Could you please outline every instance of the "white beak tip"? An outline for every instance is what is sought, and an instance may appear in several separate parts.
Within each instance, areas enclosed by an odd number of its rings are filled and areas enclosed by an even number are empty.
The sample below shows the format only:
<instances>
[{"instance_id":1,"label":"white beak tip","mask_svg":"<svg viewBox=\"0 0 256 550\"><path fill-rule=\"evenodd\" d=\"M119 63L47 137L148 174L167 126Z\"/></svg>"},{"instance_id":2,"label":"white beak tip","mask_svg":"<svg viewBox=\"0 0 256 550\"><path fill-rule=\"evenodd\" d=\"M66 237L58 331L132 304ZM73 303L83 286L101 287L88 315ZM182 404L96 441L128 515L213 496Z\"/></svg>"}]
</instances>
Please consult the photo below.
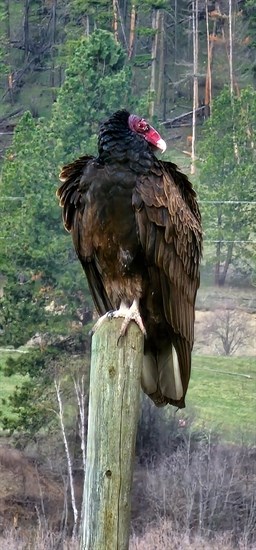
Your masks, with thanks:
<instances>
[{"instance_id":1,"label":"white beak tip","mask_svg":"<svg viewBox=\"0 0 256 550\"><path fill-rule=\"evenodd\" d=\"M158 140L156 144L157 148L159 148L163 154L166 151L167 145L165 141L162 138Z\"/></svg>"}]
</instances>

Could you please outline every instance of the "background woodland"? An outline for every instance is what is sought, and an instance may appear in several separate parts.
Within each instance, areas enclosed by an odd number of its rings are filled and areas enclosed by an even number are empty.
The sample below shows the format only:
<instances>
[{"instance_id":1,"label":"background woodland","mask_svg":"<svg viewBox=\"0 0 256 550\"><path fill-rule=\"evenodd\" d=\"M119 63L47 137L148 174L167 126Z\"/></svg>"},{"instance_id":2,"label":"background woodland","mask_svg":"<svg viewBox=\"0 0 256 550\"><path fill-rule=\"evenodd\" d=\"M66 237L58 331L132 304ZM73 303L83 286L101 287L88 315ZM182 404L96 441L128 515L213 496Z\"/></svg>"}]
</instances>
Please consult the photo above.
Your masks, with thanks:
<instances>
[{"instance_id":1,"label":"background woodland","mask_svg":"<svg viewBox=\"0 0 256 550\"><path fill-rule=\"evenodd\" d=\"M61 531L64 538L71 530L74 502L69 502L70 487L74 479L81 484L83 447L86 437L87 390L88 390L90 339L89 334L95 315L83 273L72 248L70 236L64 230L55 193L61 166L84 153L95 154L99 123L120 107L147 117L160 132L168 146L164 158L175 162L188 173L198 194L204 228L204 257L202 262L202 286L198 297L194 363L199 370L197 405L199 401L204 422L208 417L204 403L200 402L200 376L222 370L235 376L248 376L255 387L255 346L254 343L256 318L256 4L254 0L0 0L0 344L5 360L1 360L0 379L6 389L0 401L1 427L5 438L10 436L21 453L26 448L44 464L47 462L51 475L63 477L66 502ZM236 459L228 469L230 448L218 447L204 432L190 431L191 421L181 438L179 420L169 418L167 423L144 405L138 441L138 455L143 466L137 472L142 484L145 463L164 455L163 449L174 449L161 463L163 479L173 486L176 471L180 480L188 473L189 483L184 486L185 501L177 488L177 502L181 502L186 518L181 528L185 534L182 548L192 548L190 535L198 537L195 548L205 548L203 538L225 534L220 547L244 543L244 548L256 543L251 521L256 506L252 494L243 488L247 470L253 476L250 450L238 447L236 456L242 465L239 473ZM180 526L168 496L164 511L161 503L162 495L152 471L148 490L156 494L148 509L150 521L165 517L162 536L171 537L172 548L180 548L175 538ZM256 413L251 388L242 409L240 427L246 418L243 444L255 444L255 429L249 425ZM148 530L145 545L136 536L147 531L144 520L136 522L132 548L162 548L157 530ZM229 390L228 383L223 391L213 379L204 378L208 403L214 408L217 398L221 411ZM227 486L237 500L236 530L228 497L223 509L223 495ZM226 417L226 440L237 441L238 420L234 428ZM248 388L239 387L235 405L230 402L229 419ZM68 435L71 471L68 471L62 436ZM240 349L243 357L236 363L227 361ZM3 511L0 503L0 516L15 517L16 512ZM186 451L191 470L186 469L185 457L174 453ZM198 470L195 465L200 454L205 469ZM223 483L209 475L216 468ZM214 450L218 449L218 467L213 461ZM142 500L142 509L151 498L149 493ZM204 360L207 342L211 356ZM57 548L55 538L48 548ZM9 461L0 456L2 464Z\"/></svg>"}]
</instances>

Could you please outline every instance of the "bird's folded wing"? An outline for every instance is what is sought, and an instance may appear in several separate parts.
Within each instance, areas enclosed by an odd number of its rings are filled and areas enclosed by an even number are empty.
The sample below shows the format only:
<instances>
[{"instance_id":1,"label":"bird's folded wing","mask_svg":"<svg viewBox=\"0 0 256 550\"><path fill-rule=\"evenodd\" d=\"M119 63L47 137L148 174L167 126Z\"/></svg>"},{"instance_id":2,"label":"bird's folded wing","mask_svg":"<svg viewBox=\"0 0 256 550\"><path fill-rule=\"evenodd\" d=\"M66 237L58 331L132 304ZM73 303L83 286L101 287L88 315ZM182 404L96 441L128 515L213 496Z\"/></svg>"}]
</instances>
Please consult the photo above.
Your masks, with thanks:
<instances>
[{"instance_id":1,"label":"bird's folded wing","mask_svg":"<svg viewBox=\"0 0 256 550\"><path fill-rule=\"evenodd\" d=\"M93 165L94 157L90 156L84 156L63 168L60 174L61 185L57 191L57 196L63 209L63 220L66 229L71 232L74 245L77 254L80 260L87 277L89 287L98 313L102 315L113 308L106 293L103 283L100 269L96 260L91 253L89 240L88 242L86 238L86 232L83 222L83 214L87 192L91 182L91 178L95 169Z\"/></svg>"},{"instance_id":2,"label":"bird's folded wing","mask_svg":"<svg viewBox=\"0 0 256 550\"><path fill-rule=\"evenodd\" d=\"M138 178L136 189L134 193L133 200L139 237L150 271L150 276L156 280L151 283L158 285L160 281L165 318L177 335L181 335L189 344L192 349L194 336L194 306L196 294L199 284L199 264L201 253L202 234L199 211L197 205L194 192L186 176L180 174L172 163L159 163L156 170L149 175Z\"/></svg>"}]
</instances>

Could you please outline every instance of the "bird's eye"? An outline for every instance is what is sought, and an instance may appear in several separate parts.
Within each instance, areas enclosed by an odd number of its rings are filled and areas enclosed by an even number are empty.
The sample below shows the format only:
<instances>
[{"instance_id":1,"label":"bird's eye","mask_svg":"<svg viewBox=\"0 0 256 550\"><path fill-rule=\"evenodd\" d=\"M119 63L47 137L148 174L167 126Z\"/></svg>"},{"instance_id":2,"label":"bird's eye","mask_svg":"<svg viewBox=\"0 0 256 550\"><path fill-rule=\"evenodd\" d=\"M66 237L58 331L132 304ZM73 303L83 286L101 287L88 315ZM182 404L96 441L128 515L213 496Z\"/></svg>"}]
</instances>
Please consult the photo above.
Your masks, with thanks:
<instances>
[{"instance_id":1,"label":"bird's eye","mask_svg":"<svg viewBox=\"0 0 256 550\"><path fill-rule=\"evenodd\" d=\"M143 121L141 121L138 125L138 131L144 133L148 132L150 128L148 124Z\"/></svg>"}]
</instances>

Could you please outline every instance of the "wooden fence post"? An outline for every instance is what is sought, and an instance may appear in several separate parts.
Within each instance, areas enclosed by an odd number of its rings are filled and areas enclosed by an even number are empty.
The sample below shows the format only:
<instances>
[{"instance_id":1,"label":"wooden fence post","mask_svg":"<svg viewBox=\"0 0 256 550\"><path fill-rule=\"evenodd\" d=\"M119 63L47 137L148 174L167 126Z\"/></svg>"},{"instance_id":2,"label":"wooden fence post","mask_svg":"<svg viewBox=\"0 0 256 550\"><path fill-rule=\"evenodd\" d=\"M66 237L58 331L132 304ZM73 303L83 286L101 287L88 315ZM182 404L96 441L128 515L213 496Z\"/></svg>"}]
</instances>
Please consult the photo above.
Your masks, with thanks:
<instances>
[{"instance_id":1,"label":"wooden fence post","mask_svg":"<svg viewBox=\"0 0 256 550\"><path fill-rule=\"evenodd\" d=\"M141 375L144 337L137 325L133 322L129 325L126 336L120 339L117 345L122 319L113 319L108 322L104 322L94 335L92 341L89 408L86 474L84 488L80 550L128 550L130 530L130 502L135 450L135 442L139 415Z\"/></svg>"}]
</instances>

